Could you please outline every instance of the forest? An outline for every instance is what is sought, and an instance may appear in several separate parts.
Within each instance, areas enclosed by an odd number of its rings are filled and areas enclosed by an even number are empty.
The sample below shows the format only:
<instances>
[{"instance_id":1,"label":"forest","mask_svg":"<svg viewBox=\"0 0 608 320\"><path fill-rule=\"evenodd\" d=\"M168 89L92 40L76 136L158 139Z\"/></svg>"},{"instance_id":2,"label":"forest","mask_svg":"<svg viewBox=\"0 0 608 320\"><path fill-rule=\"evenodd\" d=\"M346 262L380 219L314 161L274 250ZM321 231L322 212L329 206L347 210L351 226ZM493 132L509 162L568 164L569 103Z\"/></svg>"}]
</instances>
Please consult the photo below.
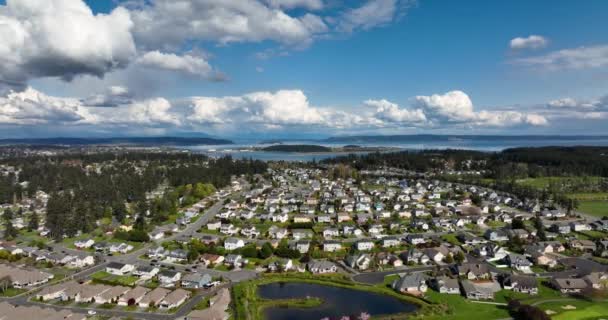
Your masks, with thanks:
<instances>
[{"instance_id":1,"label":"forest","mask_svg":"<svg viewBox=\"0 0 608 320\"><path fill-rule=\"evenodd\" d=\"M17 201L24 197L32 196L39 190L46 192L50 196L48 200L46 226L53 237L74 236L78 231L87 232L95 228L95 222L103 217L122 223L128 214L136 215L149 212L151 221L160 223L171 214L175 214L178 206L183 202L201 198L229 184L231 176L244 174L248 175L266 173L267 166L265 162L245 159L235 160L229 157L211 159L203 155L184 153L120 152L122 153L100 153L53 156L40 156L5 159L4 164L19 168L19 175L11 174L2 178L0 194L2 203ZM156 190L161 186L165 186L168 191L161 196L150 199L146 198L147 193ZM136 223L143 232L146 222L142 219Z\"/></svg>"},{"instance_id":2,"label":"forest","mask_svg":"<svg viewBox=\"0 0 608 320\"><path fill-rule=\"evenodd\" d=\"M500 152L485 152L466 150L433 150L407 151L387 153L373 153L365 155L349 155L321 161L327 164L333 164L337 163L348 164L360 170L375 168L382 166L392 167L421 172L446 169L455 170L478 170L486 172L483 177L497 179L519 179L552 176L593 176L608 177L608 147L554 147L520 148L506 149Z\"/></svg>"}]
</instances>

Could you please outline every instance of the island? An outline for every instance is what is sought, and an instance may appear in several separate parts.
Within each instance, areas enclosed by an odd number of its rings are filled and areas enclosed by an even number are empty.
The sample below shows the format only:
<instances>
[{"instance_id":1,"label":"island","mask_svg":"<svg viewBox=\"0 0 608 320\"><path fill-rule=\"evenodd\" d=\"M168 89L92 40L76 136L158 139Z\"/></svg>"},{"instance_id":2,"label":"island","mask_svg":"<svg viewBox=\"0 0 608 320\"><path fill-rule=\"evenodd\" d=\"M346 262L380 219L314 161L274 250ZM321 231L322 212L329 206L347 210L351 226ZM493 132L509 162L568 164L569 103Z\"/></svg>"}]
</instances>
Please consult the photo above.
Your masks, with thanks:
<instances>
[{"instance_id":1,"label":"island","mask_svg":"<svg viewBox=\"0 0 608 320\"><path fill-rule=\"evenodd\" d=\"M354 145L346 145L342 147L330 147L319 145L297 144L278 144L260 148L253 148L258 151L273 152L305 153L358 153L363 152L367 153L372 152L376 152L395 151L399 148L368 146L370 147Z\"/></svg>"}]
</instances>

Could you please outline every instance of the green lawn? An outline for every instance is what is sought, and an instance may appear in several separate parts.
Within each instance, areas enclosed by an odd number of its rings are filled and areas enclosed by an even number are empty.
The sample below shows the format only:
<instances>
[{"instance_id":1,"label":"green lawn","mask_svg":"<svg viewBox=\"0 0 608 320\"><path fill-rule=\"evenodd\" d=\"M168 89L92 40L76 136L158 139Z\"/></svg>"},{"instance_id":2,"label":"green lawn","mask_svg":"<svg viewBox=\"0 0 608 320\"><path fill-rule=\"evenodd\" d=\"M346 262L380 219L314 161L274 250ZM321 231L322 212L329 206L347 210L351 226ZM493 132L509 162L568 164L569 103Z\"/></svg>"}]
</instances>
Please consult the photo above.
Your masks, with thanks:
<instances>
[{"instance_id":1,"label":"green lawn","mask_svg":"<svg viewBox=\"0 0 608 320\"><path fill-rule=\"evenodd\" d=\"M552 302L538 305L544 310L550 310L555 313L550 317L554 320L588 320L605 319L608 314L608 302L594 302L578 300L571 300L573 301ZM562 308L566 306L574 306L576 309L569 310Z\"/></svg>"},{"instance_id":2,"label":"green lawn","mask_svg":"<svg viewBox=\"0 0 608 320\"><path fill-rule=\"evenodd\" d=\"M441 235L442 240L454 245L460 245L461 243L457 238L455 234L449 233L451 234L446 234L442 236Z\"/></svg>"},{"instance_id":3,"label":"green lawn","mask_svg":"<svg viewBox=\"0 0 608 320\"><path fill-rule=\"evenodd\" d=\"M95 282L113 285L134 286L138 279L137 277L133 276L118 276L110 274L104 271L99 271L91 275L91 277Z\"/></svg>"},{"instance_id":4,"label":"green lawn","mask_svg":"<svg viewBox=\"0 0 608 320\"><path fill-rule=\"evenodd\" d=\"M608 193L606 192L597 192L593 193L574 193L568 194L569 197L577 199L582 201L583 200L608 200Z\"/></svg>"},{"instance_id":5,"label":"green lawn","mask_svg":"<svg viewBox=\"0 0 608 320\"><path fill-rule=\"evenodd\" d=\"M608 201L594 200L588 200L590 201L584 200L586 201L580 201L578 210L587 214L592 215L598 217L608 216Z\"/></svg>"},{"instance_id":6,"label":"green lawn","mask_svg":"<svg viewBox=\"0 0 608 320\"><path fill-rule=\"evenodd\" d=\"M574 188L578 189L581 185L598 184L602 178L598 177L591 176L591 177L584 176L582 177L549 177L529 178L517 180L517 183L526 186L542 189L548 188L552 185L557 186L562 186L567 189L571 189Z\"/></svg>"},{"instance_id":7,"label":"green lawn","mask_svg":"<svg viewBox=\"0 0 608 320\"><path fill-rule=\"evenodd\" d=\"M459 295L444 294L440 294L432 290L428 290L426 294L427 300L440 305L444 310L443 314L420 314L412 319L437 320L466 320L477 319L492 320L509 318L509 313L503 306L475 303L470 301Z\"/></svg>"},{"instance_id":8,"label":"green lawn","mask_svg":"<svg viewBox=\"0 0 608 320\"><path fill-rule=\"evenodd\" d=\"M13 297L27 291L26 289L9 288L3 291L0 291L0 297Z\"/></svg>"}]
</instances>

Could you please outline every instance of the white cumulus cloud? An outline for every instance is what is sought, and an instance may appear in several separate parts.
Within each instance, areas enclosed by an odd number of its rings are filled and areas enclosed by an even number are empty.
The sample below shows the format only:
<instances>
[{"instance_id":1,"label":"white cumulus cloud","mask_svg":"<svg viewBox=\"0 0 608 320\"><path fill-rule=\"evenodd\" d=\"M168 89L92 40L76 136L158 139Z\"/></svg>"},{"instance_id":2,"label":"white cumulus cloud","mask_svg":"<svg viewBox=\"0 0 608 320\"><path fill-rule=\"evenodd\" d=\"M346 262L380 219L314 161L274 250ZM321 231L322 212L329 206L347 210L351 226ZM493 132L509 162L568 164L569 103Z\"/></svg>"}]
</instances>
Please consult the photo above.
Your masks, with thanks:
<instances>
[{"instance_id":1,"label":"white cumulus cloud","mask_svg":"<svg viewBox=\"0 0 608 320\"><path fill-rule=\"evenodd\" d=\"M179 55L172 53L163 53L159 51L150 51L137 58L136 63L142 66L164 70L167 70L200 77L207 78L214 76L213 68L210 65L203 57L191 55L189 54Z\"/></svg>"},{"instance_id":2,"label":"white cumulus cloud","mask_svg":"<svg viewBox=\"0 0 608 320\"><path fill-rule=\"evenodd\" d=\"M276 8L292 9L297 8L303 8L311 10L319 10L323 8L324 4L322 0L265 0L271 7Z\"/></svg>"},{"instance_id":3,"label":"white cumulus cloud","mask_svg":"<svg viewBox=\"0 0 608 320\"><path fill-rule=\"evenodd\" d=\"M536 56L517 59L513 63L524 66L541 68L547 70L554 71L572 69L572 70L608 67L608 45L598 45L596 46L582 47L570 49L565 49L556 51L543 55Z\"/></svg>"},{"instance_id":4,"label":"white cumulus cloud","mask_svg":"<svg viewBox=\"0 0 608 320\"><path fill-rule=\"evenodd\" d=\"M538 49L546 47L549 41L545 37L538 35L531 35L527 37L517 37L512 39L509 44L511 49L517 50L528 49Z\"/></svg>"},{"instance_id":5,"label":"white cumulus cloud","mask_svg":"<svg viewBox=\"0 0 608 320\"><path fill-rule=\"evenodd\" d=\"M131 31L133 24L130 14L126 9L119 7L108 14L94 14L82 0L8 0L5 5L0 7L0 84L24 88L28 79L44 77L58 77L68 81L82 73L101 77L107 72L127 66L136 51Z\"/></svg>"},{"instance_id":6,"label":"white cumulus cloud","mask_svg":"<svg viewBox=\"0 0 608 320\"><path fill-rule=\"evenodd\" d=\"M380 120L392 123L407 124L423 124L427 119L422 109L416 109L412 110L404 108L401 108L396 104L385 99L379 100L366 100L364 103L365 106L375 108L374 117Z\"/></svg>"},{"instance_id":7,"label":"white cumulus cloud","mask_svg":"<svg viewBox=\"0 0 608 320\"><path fill-rule=\"evenodd\" d=\"M186 40L207 41L212 41L224 44L235 42L257 42L265 40L270 40L289 45L300 45L312 42L315 35L326 31L327 27L319 17L309 13L299 16L291 16L278 8L273 8L259 1L190 0L157 0L131 11L135 24L135 33L138 43L148 48L159 49L180 47Z\"/></svg>"},{"instance_id":8,"label":"white cumulus cloud","mask_svg":"<svg viewBox=\"0 0 608 320\"><path fill-rule=\"evenodd\" d=\"M442 94L436 94L429 96L418 96L415 98L417 106L423 109L426 115L431 121L442 124L454 123L473 126L501 127L519 125L530 125L537 126L549 124L547 120L543 115L509 110L486 110L476 111L470 98L467 94L459 90L455 90Z\"/></svg>"}]
</instances>

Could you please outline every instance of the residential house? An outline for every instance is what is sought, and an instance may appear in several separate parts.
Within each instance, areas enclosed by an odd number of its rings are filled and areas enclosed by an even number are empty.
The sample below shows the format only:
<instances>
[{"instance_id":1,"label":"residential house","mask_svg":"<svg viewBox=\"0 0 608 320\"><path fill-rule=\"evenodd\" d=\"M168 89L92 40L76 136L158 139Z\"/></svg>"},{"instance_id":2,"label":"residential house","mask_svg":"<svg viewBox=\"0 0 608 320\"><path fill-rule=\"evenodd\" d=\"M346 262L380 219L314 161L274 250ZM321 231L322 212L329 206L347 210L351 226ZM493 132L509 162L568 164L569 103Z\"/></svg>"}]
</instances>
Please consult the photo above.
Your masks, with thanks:
<instances>
[{"instance_id":1,"label":"residential house","mask_svg":"<svg viewBox=\"0 0 608 320\"><path fill-rule=\"evenodd\" d=\"M154 259L164 259L166 255L166 251L163 247L159 246L157 247L148 249L146 254L149 258Z\"/></svg>"},{"instance_id":2,"label":"residential house","mask_svg":"<svg viewBox=\"0 0 608 320\"><path fill-rule=\"evenodd\" d=\"M485 231L484 237L487 239L491 241L497 242L508 241L509 239L507 232L501 229L489 229Z\"/></svg>"},{"instance_id":3,"label":"residential house","mask_svg":"<svg viewBox=\"0 0 608 320\"><path fill-rule=\"evenodd\" d=\"M309 229L296 229L292 230L292 235L295 240L300 240L310 238L314 237L313 236L313 231Z\"/></svg>"},{"instance_id":4,"label":"residential house","mask_svg":"<svg viewBox=\"0 0 608 320\"><path fill-rule=\"evenodd\" d=\"M271 238L276 239L281 239L285 238L288 234L288 230L287 229L272 225L268 230L268 233Z\"/></svg>"},{"instance_id":5,"label":"residential house","mask_svg":"<svg viewBox=\"0 0 608 320\"><path fill-rule=\"evenodd\" d=\"M465 263L457 267L458 275L467 278L465 279L474 280L481 280L492 279L492 275L489 268L487 264L473 263Z\"/></svg>"},{"instance_id":6,"label":"residential house","mask_svg":"<svg viewBox=\"0 0 608 320\"><path fill-rule=\"evenodd\" d=\"M188 252L182 249L174 249L176 250L171 250L167 255L165 260L168 262L173 263L182 263L187 262L188 258Z\"/></svg>"},{"instance_id":7,"label":"residential house","mask_svg":"<svg viewBox=\"0 0 608 320\"><path fill-rule=\"evenodd\" d=\"M467 299L478 300L490 300L494 299L495 293L501 290L500 286L497 282L493 281L479 282L475 282L468 280L461 280L462 291Z\"/></svg>"},{"instance_id":8,"label":"residential house","mask_svg":"<svg viewBox=\"0 0 608 320\"><path fill-rule=\"evenodd\" d=\"M305 241L299 240L301 241L296 241L296 242L292 244L292 247L299 251L302 254L304 254L308 252L310 248L310 243L309 241Z\"/></svg>"},{"instance_id":9,"label":"residential house","mask_svg":"<svg viewBox=\"0 0 608 320\"><path fill-rule=\"evenodd\" d=\"M138 304L140 308L146 308L158 306L158 305L171 291L167 289L159 287L156 288L149 292L142 298Z\"/></svg>"},{"instance_id":10,"label":"residential house","mask_svg":"<svg viewBox=\"0 0 608 320\"><path fill-rule=\"evenodd\" d=\"M573 221L575 222L570 222L570 226L572 231L577 232L584 231L588 231L592 230L592 227L588 224L584 222L578 221Z\"/></svg>"},{"instance_id":11,"label":"residential house","mask_svg":"<svg viewBox=\"0 0 608 320\"><path fill-rule=\"evenodd\" d=\"M583 240L575 239L570 242L570 246L571 248L583 251L593 252L597 250L597 246L596 245L593 241L589 240Z\"/></svg>"},{"instance_id":12,"label":"residential house","mask_svg":"<svg viewBox=\"0 0 608 320\"><path fill-rule=\"evenodd\" d=\"M436 290L440 293L445 294L460 294L460 288L459 284L458 279L451 278L444 276L443 277L439 277L435 279L432 283L433 288Z\"/></svg>"},{"instance_id":13,"label":"residential house","mask_svg":"<svg viewBox=\"0 0 608 320\"><path fill-rule=\"evenodd\" d=\"M94 297L94 302L97 304L104 304L117 303L120 297L132 289L130 287L120 286L113 286L106 290L101 292Z\"/></svg>"},{"instance_id":14,"label":"residential house","mask_svg":"<svg viewBox=\"0 0 608 320\"><path fill-rule=\"evenodd\" d=\"M34 287L46 283L55 277L52 274L36 270L31 270L14 267L6 265L0 264L0 279L8 279L11 286L18 289Z\"/></svg>"},{"instance_id":15,"label":"residential house","mask_svg":"<svg viewBox=\"0 0 608 320\"><path fill-rule=\"evenodd\" d=\"M395 237L385 237L387 238L383 238L381 242L382 242L382 247L386 248L395 247L399 246L401 243L399 239Z\"/></svg>"},{"instance_id":16,"label":"residential house","mask_svg":"<svg viewBox=\"0 0 608 320\"><path fill-rule=\"evenodd\" d=\"M220 255L212 254L208 253L204 253L199 257L199 261L200 261L208 267L217 265L223 263L224 259L224 257Z\"/></svg>"},{"instance_id":17,"label":"residential house","mask_svg":"<svg viewBox=\"0 0 608 320\"><path fill-rule=\"evenodd\" d=\"M589 287L589 285L584 279L580 278L553 278L550 283L552 287L564 294L579 293L585 289Z\"/></svg>"},{"instance_id":18,"label":"residential house","mask_svg":"<svg viewBox=\"0 0 608 320\"><path fill-rule=\"evenodd\" d=\"M429 263L430 259L424 252L416 248L411 248L407 251L403 251L400 255L401 260L410 265L425 265Z\"/></svg>"},{"instance_id":19,"label":"residential house","mask_svg":"<svg viewBox=\"0 0 608 320\"><path fill-rule=\"evenodd\" d=\"M329 252L333 252L338 251L342 249L342 245L341 242L337 241L328 240L323 242L323 251Z\"/></svg>"},{"instance_id":20,"label":"residential house","mask_svg":"<svg viewBox=\"0 0 608 320\"><path fill-rule=\"evenodd\" d=\"M313 260L307 264L307 267L309 271L315 274L318 274L333 273L337 272L337 266L332 262L325 260Z\"/></svg>"},{"instance_id":21,"label":"residential house","mask_svg":"<svg viewBox=\"0 0 608 320\"><path fill-rule=\"evenodd\" d=\"M414 273L410 274L407 274L398 279L393 282L392 287L397 292L410 294L415 295L421 295L426 292L428 288L426 284L426 280L423 273Z\"/></svg>"},{"instance_id":22,"label":"residential house","mask_svg":"<svg viewBox=\"0 0 608 320\"><path fill-rule=\"evenodd\" d=\"M151 266L147 266L141 265L142 266L138 266L133 270L132 274L142 279L147 280L151 279L159 273L159 268Z\"/></svg>"},{"instance_id":23,"label":"residential house","mask_svg":"<svg viewBox=\"0 0 608 320\"><path fill-rule=\"evenodd\" d=\"M519 254L513 253L511 253L507 255L506 260L507 264L512 268L525 273L530 273L532 272L530 268L531 268L532 264L525 256Z\"/></svg>"},{"instance_id":24,"label":"residential house","mask_svg":"<svg viewBox=\"0 0 608 320\"><path fill-rule=\"evenodd\" d=\"M95 243L96 242L92 239L81 239L83 240L78 240L74 242L74 246L79 249L87 249L92 247Z\"/></svg>"},{"instance_id":25,"label":"residential house","mask_svg":"<svg viewBox=\"0 0 608 320\"><path fill-rule=\"evenodd\" d=\"M235 268L240 268L243 263L243 257L240 255L232 254L228 254L225 259L224 263Z\"/></svg>"},{"instance_id":26,"label":"residential house","mask_svg":"<svg viewBox=\"0 0 608 320\"><path fill-rule=\"evenodd\" d=\"M224 245L225 249L231 251L231 250L235 250L241 248L245 246L245 242L241 239L235 238L228 238L224 241Z\"/></svg>"},{"instance_id":27,"label":"residential house","mask_svg":"<svg viewBox=\"0 0 608 320\"><path fill-rule=\"evenodd\" d=\"M180 289L176 289L165 296L158 305L162 309L171 309L176 308L182 304L190 298L191 292L186 290Z\"/></svg>"},{"instance_id":28,"label":"residential house","mask_svg":"<svg viewBox=\"0 0 608 320\"><path fill-rule=\"evenodd\" d=\"M423 235L419 234L409 234L408 236L407 234L406 241L409 243L413 245L423 244L426 243L426 240Z\"/></svg>"},{"instance_id":29,"label":"residential house","mask_svg":"<svg viewBox=\"0 0 608 320\"><path fill-rule=\"evenodd\" d=\"M212 279L211 275L204 273L206 274L194 273L189 273L184 276L181 280L181 287L191 289L197 289L201 288L212 281Z\"/></svg>"},{"instance_id":30,"label":"residential house","mask_svg":"<svg viewBox=\"0 0 608 320\"><path fill-rule=\"evenodd\" d=\"M511 274L506 276L503 280L503 285L504 289L518 292L523 293L535 295L538 294L538 285L537 280L534 276L516 275Z\"/></svg>"},{"instance_id":31,"label":"residential house","mask_svg":"<svg viewBox=\"0 0 608 320\"><path fill-rule=\"evenodd\" d=\"M169 288L170 287L175 287L176 283L180 280L182 275L181 272L172 270L164 270L158 273L158 278L161 287Z\"/></svg>"},{"instance_id":32,"label":"residential house","mask_svg":"<svg viewBox=\"0 0 608 320\"><path fill-rule=\"evenodd\" d=\"M323 231L323 237L326 238L338 237L340 234L339 230L335 228L328 228Z\"/></svg>"},{"instance_id":33,"label":"residential house","mask_svg":"<svg viewBox=\"0 0 608 320\"><path fill-rule=\"evenodd\" d=\"M356 242L355 246L358 251L366 251L371 250L375 247L374 242L367 240L362 240Z\"/></svg>"},{"instance_id":34,"label":"residential house","mask_svg":"<svg viewBox=\"0 0 608 320\"><path fill-rule=\"evenodd\" d=\"M587 282L590 287L594 289L599 290L607 289L608 287L608 274L604 272L593 272L583 277L583 279Z\"/></svg>"},{"instance_id":35,"label":"residential house","mask_svg":"<svg viewBox=\"0 0 608 320\"><path fill-rule=\"evenodd\" d=\"M362 270L366 270L369 268L372 261L371 257L367 254L352 254L348 256L347 256L345 260L345 263L350 267L354 269Z\"/></svg>"},{"instance_id":36,"label":"residential house","mask_svg":"<svg viewBox=\"0 0 608 320\"><path fill-rule=\"evenodd\" d=\"M138 305L139 303L149 291L151 290L140 286L137 286L127 292L119 298L117 304L120 306L131 306Z\"/></svg>"},{"instance_id":37,"label":"residential house","mask_svg":"<svg viewBox=\"0 0 608 320\"><path fill-rule=\"evenodd\" d=\"M106 272L114 275L121 276L131 273L135 268L135 266L130 264L126 264L118 262L110 262L106 267Z\"/></svg>"},{"instance_id":38,"label":"residential house","mask_svg":"<svg viewBox=\"0 0 608 320\"><path fill-rule=\"evenodd\" d=\"M131 245L126 243L117 243L119 244L114 243L109 246L109 251L112 253L118 253L125 254L129 252L135 248Z\"/></svg>"}]
</instances>

